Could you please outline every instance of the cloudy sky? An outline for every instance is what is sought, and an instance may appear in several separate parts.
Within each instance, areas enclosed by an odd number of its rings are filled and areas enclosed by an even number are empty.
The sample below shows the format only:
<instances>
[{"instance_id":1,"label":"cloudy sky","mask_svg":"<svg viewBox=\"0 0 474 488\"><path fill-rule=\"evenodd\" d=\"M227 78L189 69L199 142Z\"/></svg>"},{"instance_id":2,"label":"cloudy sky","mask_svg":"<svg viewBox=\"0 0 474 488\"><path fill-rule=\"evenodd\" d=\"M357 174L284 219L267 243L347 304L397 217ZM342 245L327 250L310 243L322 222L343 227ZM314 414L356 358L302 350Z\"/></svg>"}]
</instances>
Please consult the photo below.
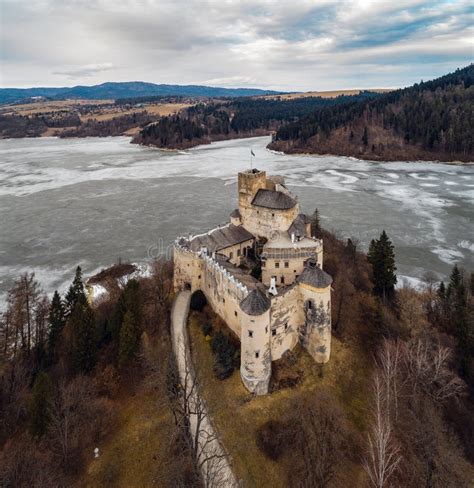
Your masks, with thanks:
<instances>
[{"instance_id":1,"label":"cloudy sky","mask_svg":"<svg viewBox=\"0 0 474 488\"><path fill-rule=\"evenodd\" d=\"M473 0L283 0L175 0L0 0L0 52L1 60L0 83L3 87L54 86L137 80L159 83L260 87L282 90L326 90L348 88L398 87L435 77L472 62L474 57Z\"/></svg>"}]
</instances>

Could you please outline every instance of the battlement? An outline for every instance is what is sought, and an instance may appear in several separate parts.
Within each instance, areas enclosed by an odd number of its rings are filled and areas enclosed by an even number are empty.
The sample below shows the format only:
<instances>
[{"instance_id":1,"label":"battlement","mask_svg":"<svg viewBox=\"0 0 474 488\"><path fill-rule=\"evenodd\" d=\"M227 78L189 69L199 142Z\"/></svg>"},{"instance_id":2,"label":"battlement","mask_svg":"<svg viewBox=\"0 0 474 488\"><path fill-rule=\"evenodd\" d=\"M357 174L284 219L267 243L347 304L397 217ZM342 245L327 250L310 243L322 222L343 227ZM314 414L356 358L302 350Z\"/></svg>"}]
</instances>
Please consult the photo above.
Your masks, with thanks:
<instances>
[{"instance_id":1,"label":"battlement","mask_svg":"<svg viewBox=\"0 0 474 488\"><path fill-rule=\"evenodd\" d=\"M331 340L331 277L323 271L323 242L311 236L310 217L299 213L299 204L286 187L282 176L267 176L265 171L253 169L238 173L239 208L231 214L231 222L194 236L180 237L174 242L174 286L176 290L182 289L199 290L205 295L209 304L241 341L241 378L247 389L256 394L264 394L268 392L272 363L299 344L303 345L317 362L324 363L329 360ZM263 248L256 244L266 239ZM261 263L261 274L255 272Z\"/></svg>"}]
</instances>

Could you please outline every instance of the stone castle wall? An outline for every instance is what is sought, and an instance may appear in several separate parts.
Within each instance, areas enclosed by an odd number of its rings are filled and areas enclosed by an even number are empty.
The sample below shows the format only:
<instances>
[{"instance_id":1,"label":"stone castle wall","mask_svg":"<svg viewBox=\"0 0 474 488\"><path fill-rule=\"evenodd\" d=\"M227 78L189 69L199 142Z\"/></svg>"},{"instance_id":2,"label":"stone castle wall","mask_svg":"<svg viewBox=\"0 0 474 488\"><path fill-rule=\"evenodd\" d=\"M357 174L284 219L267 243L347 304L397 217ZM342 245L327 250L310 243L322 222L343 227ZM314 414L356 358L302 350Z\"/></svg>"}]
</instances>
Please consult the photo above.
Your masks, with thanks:
<instances>
[{"instance_id":1,"label":"stone castle wall","mask_svg":"<svg viewBox=\"0 0 474 488\"><path fill-rule=\"evenodd\" d=\"M239 209L241 214L244 227L250 232L261 237L266 237L268 240L274 236L276 231L286 232L298 215L299 213L299 205L295 205L293 208L286 210L277 210L260 207L245 206L241 205Z\"/></svg>"}]
</instances>

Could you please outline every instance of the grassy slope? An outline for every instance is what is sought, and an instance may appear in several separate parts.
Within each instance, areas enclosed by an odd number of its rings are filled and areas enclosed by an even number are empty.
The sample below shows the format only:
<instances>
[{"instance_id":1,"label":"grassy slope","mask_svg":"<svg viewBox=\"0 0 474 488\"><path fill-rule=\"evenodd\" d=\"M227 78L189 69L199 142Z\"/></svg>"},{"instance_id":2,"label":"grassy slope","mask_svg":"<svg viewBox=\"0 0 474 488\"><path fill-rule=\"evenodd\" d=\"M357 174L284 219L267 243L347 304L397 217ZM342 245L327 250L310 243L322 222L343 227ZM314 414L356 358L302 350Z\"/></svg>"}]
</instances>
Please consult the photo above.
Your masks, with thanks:
<instances>
[{"instance_id":1,"label":"grassy slope","mask_svg":"<svg viewBox=\"0 0 474 488\"><path fill-rule=\"evenodd\" d=\"M333 339L331 360L324 368L322 377L320 368L304 350L299 354L297 368L304 371L304 379L296 389L284 389L266 396L254 397L242 386L238 370L226 381L217 380L212 372L213 359L209 344L200 329L198 316L194 315L190 318L189 331L193 350L194 364L199 365L199 374L214 422L231 457L237 477L243 481L245 487L259 487L263 486L286 487L286 472L284 462L274 462L266 457L256 445L256 433L261 425L270 419L278 419L283 416L289 400L300 391L314 391L318 388L324 386L335 389L350 420L362 432L366 426L368 361L365 355ZM365 486L365 478L360 464L347 463L339 467L340 475L338 481L344 486Z\"/></svg>"},{"instance_id":2,"label":"grassy slope","mask_svg":"<svg viewBox=\"0 0 474 488\"><path fill-rule=\"evenodd\" d=\"M100 446L100 458L91 461L79 485L88 487L107 486L121 488L150 486L156 483L156 477L168 447L166 440L166 433L169 429L172 421L170 411L158 406L156 395L152 392L140 392L135 396L122 399L116 406L119 410L117 423L116 427L105 445Z\"/></svg>"},{"instance_id":3,"label":"grassy slope","mask_svg":"<svg viewBox=\"0 0 474 488\"><path fill-rule=\"evenodd\" d=\"M110 429L110 434L103 445L99 445L100 455L99 459L94 459L90 451L90 461L77 485L93 488L98 487L123 488L157 486L163 486L165 466L169 460L170 440L174 430L174 423L163 388L164 383L161 370L155 371L138 369L128 370L122 381L121 388L113 402L116 415L115 425ZM166 346L159 341L152 340L146 335L142 340L143 354L151 362L160 366L167 352Z\"/></svg>"}]
</instances>

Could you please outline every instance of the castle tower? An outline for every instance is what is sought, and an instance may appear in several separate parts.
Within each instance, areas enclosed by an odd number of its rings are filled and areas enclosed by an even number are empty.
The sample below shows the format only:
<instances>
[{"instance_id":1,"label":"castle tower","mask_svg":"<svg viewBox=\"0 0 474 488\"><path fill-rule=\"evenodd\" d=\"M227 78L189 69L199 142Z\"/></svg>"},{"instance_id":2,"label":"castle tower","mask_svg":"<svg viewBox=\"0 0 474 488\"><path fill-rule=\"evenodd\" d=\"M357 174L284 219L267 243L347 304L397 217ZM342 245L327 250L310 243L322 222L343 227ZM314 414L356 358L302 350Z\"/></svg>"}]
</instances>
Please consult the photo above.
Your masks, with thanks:
<instances>
[{"instance_id":1,"label":"castle tower","mask_svg":"<svg viewBox=\"0 0 474 488\"><path fill-rule=\"evenodd\" d=\"M242 213L242 208L249 208L254 197L258 190L266 188L266 172L257 169L253 169L238 173L239 208Z\"/></svg>"},{"instance_id":2,"label":"castle tower","mask_svg":"<svg viewBox=\"0 0 474 488\"><path fill-rule=\"evenodd\" d=\"M242 312L241 323L241 366L240 371L242 380L247 389L253 393L259 395L268 393L271 372L270 327L270 299L259 288L255 288L248 296L241 301L240 306Z\"/></svg>"},{"instance_id":3,"label":"castle tower","mask_svg":"<svg viewBox=\"0 0 474 488\"><path fill-rule=\"evenodd\" d=\"M317 363L324 363L329 362L331 346L331 290L332 278L319 267L315 260L308 260L302 273L297 280L299 287L300 295L303 302L304 310L304 322L300 330L300 341Z\"/></svg>"}]
</instances>

